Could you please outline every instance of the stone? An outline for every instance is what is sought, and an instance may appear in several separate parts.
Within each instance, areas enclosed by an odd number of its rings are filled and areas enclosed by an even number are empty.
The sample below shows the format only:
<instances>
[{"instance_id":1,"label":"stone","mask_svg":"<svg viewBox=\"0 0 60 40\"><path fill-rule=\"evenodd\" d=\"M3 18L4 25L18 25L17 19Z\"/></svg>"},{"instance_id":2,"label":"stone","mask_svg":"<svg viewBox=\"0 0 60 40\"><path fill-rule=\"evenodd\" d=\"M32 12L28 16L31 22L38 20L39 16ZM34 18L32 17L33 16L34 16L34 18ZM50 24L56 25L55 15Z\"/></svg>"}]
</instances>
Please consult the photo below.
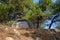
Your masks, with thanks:
<instances>
[{"instance_id":1,"label":"stone","mask_svg":"<svg viewBox=\"0 0 60 40\"><path fill-rule=\"evenodd\" d=\"M20 36L20 34L18 30L14 29L14 33L18 36Z\"/></svg>"},{"instance_id":2,"label":"stone","mask_svg":"<svg viewBox=\"0 0 60 40\"><path fill-rule=\"evenodd\" d=\"M5 40L15 40L11 37L6 37Z\"/></svg>"}]
</instances>

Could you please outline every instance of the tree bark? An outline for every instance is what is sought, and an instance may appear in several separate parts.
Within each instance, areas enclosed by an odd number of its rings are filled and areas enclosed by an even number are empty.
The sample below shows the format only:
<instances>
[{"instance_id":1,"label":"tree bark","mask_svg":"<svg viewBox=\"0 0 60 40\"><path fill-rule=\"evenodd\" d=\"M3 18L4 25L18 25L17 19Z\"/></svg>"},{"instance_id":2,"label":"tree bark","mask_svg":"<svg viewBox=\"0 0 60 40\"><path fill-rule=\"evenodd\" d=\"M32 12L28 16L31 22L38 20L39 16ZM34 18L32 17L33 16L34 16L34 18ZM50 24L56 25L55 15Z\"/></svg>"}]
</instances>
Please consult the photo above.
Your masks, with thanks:
<instances>
[{"instance_id":1,"label":"tree bark","mask_svg":"<svg viewBox=\"0 0 60 40\"><path fill-rule=\"evenodd\" d=\"M37 28L39 28L39 19L37 22Z\"/></svg>"}]
</instances>

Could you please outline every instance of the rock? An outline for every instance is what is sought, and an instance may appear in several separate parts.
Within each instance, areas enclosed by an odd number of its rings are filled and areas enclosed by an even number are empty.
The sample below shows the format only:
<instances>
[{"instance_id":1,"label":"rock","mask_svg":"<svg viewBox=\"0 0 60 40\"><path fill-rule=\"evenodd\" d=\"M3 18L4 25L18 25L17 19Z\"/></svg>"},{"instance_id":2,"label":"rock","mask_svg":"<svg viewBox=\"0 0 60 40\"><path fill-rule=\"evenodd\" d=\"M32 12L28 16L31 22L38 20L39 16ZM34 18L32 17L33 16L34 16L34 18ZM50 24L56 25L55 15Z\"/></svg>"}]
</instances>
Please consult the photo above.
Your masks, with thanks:
<instances>
[{"instance_id":1,"label":"rock","mask_svg":"<svg viewBox=\"0 0 60 40\"><path fill-rule=\"evenodd\" d=\"M20 40L35 40L31 37L21 36Z\"/></svg>"},{"instance_id":2,"label":"rock","mask_svg":"<svg viewBox=\"0 0 60 40\"><path fill-rule=\"evenodd\" d=\"M59 29L55 29L56 32L60 32L60 30Z\"/></svg>"},{"instance_id":3,"label":"rock","mask_svg":"<svg viewBox=\"0 0 60 40\"><path fill-rule=\"evenodd\" d=\"M36 40L43 40L41 38L37 37Z\"/></svg>"},{"instance_id":4,"label":"rock","mask_svg":"<svg viewBox=\"0 0 60 40\"><path fill-rule=\"evenodd\" d=\"M5 40L15 40L11 37L6 37Z\"/></svg>"},{"instance_id":5,"label":"rock","mask_svg":"<svg viewBox=\"0 0 60 40\"><path fill-rule=\"evenodd\" d=\"M18 30L14 29L14 33L18 36L20 36L20 34Z\"/></svg>"},{"instance_id":6,"label":"rock","mask_svg":"<svg viewBox=\"0 0 60 40\"><path fill-rule=\"evenodd\" d=\"M13 22L12 27L17 28L23 28L27 29L33 27L34 27L33 23L27 20L23 19L21 19L17 20L14 24Z\"/></svg>"},{"instance_id":7,"label":"rock","mask_svg":"<svg viewBox=\"0 0 60 40\"><path fill-rule=\"evenodd\" d=\"M6 26L5 31L7 31L8 33L9 30Z\"/></svg>"}]
</instances>

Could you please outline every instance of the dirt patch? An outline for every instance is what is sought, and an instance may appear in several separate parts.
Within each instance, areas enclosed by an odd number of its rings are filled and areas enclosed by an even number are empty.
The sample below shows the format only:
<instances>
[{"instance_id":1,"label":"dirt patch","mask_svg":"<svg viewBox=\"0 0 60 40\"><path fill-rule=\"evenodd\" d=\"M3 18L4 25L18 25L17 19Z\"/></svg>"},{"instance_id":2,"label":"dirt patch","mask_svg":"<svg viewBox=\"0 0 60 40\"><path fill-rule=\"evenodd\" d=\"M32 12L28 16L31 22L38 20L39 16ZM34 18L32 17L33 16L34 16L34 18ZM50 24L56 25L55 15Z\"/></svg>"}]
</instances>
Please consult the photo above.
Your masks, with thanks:
<instances>
[{"instance_id":1,"label":"dirt patch","mask_svg":"<svg viewBox=\"0 0 60 40\"><path fill-rule=\"evenodd\" d=\"M54 29L48 30L44 29L40 30L35 29L37 28L27 29L15 28L10 27L3 25L5 26L0 26L0 40L60 40L60 30L52 30Z\"/></svg>"}]
</instances>

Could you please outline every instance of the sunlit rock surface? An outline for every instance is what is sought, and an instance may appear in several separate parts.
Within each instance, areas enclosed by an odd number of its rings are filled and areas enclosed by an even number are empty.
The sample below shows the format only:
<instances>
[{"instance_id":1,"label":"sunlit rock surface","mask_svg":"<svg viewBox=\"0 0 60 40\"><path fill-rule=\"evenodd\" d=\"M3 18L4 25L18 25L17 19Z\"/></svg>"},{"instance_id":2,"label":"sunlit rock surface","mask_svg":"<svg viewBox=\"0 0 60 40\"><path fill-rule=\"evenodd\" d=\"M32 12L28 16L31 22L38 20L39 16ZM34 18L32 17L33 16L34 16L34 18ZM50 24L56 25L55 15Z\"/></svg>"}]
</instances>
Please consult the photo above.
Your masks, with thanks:
<instances>
[{"instance_id":1,"label":"sunlit rock surface","mask_svg":"<svg viewBox=\"0 0 60 40\"><path fill-rule=\"evenodd\" d=\"M60 40L60 30L56 29L56 30L53 29L49 30L43 29L37 30L36 28L28 29L19 28L15 28L4 26L0 26L0 40Z\"/></svg>"},{"instance_id":2,"label":"sunlit rock surface","mask_svg":"<svg viewBox=\"0 0 60 40\"><path fill-rule=\"evenodd\" d=\"M6 37L5 40L15 40L11 37Z\"/></svg>"}]
</instances>

